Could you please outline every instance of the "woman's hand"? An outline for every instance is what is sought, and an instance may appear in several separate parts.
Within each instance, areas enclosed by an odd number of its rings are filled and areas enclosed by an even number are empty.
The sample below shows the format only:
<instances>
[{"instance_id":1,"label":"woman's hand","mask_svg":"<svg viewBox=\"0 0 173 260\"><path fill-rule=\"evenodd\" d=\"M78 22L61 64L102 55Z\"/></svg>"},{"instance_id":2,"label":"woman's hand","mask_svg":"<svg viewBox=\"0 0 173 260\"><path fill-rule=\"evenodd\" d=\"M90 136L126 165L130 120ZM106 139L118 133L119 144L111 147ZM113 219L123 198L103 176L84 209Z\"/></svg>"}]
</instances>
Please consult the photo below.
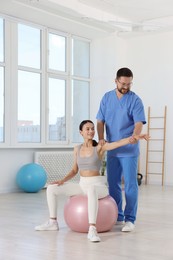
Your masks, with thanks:
<instances>
[{"instance_id":1,"label":"woman's hand","mask_svg":"<svg viewBox=\"0 0 173 260\"><path fill-rule=\"evenodd\" d=\"M55 181L49 184L50 185L58 184L57 185L59 186L64 184L64 181L62 180L59 180Z\"/></svg>"},{"instance_id":2,"label":"woman's hand","mask_svg":"<svg viewBox=\"0 0 173 260\"><path fill-rule=\"evenodd\" d=\"M150 137L148 134L139 134L141 135L136 135L133 137L137 140L146 139L144 140L148 141Z\"/></svg>"},{"instance_id":3,"label":"woman's hand","mask_svg":"<svg viewBox=\"0 0 173 260\"><path fill-rule=\"evenodd\" d=\"M101 147L102 146L106 143L106 140L104 139L100 139L98 143Z\"/></svg>"}]
</instances>

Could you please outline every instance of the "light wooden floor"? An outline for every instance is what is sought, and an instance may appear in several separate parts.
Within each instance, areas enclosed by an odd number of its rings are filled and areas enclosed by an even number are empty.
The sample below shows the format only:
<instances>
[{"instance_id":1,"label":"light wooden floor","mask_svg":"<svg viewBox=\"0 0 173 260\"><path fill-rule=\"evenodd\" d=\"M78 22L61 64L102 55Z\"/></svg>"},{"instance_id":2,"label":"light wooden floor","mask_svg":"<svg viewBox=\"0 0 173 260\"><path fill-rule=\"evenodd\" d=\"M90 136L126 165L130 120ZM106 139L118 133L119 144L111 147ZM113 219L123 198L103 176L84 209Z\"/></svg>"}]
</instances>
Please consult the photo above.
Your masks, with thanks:
<instances>
[{"instance_id":1,"label":"light wooden floor","mask_svg":"<svg viewBox=\"0 0 173 260\"><path fill-rule=\"evenodd\" d=\"M120 227L114 226L112 231L100 234L102 242L98 243L92 243L88 241L85 234L73 232L67 227L63 219L63 206L65 201L64 197L61 198L59 206L59 219L60 231L45 232L34 231L34 226L47 220L48 216L45 194L45 189L37 193L28 193L0 194L0 260L84 260L147 260L173 260L173 187L150 186L146 186L142 184L139 188L139 208L135 231L130 233L124 233L120 231Z\"/></svg>"}]
</instances>

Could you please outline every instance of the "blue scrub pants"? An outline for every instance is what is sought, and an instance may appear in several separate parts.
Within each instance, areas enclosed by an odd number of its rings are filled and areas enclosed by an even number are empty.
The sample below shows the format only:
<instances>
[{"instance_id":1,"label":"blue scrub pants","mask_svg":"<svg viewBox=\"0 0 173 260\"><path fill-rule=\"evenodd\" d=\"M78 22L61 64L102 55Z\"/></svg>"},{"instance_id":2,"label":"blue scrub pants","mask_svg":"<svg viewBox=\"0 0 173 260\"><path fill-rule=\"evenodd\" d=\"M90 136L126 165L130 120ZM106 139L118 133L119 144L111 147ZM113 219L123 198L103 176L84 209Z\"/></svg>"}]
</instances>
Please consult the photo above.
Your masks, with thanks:
<instances>
[{"instance_id":1,"label":"blue scrub pants","mask_svg":"<svg viewBox=\"0 0 173 260\"><path fill-rule=\"evenodd\" d=\"M125 222L129 221L133 223L134 223L136 219L138 200L138 185L137 181L138 157L118 157L108 156L107 159L107 176L108 180L109 192L110 196L112 196L116 202L118 207L118 221L122 221L125 220ZM122 175L124 179L124 185L125 199L126 203L123 211L123 208L122 183Z\"/></svg>"}]
</instances>

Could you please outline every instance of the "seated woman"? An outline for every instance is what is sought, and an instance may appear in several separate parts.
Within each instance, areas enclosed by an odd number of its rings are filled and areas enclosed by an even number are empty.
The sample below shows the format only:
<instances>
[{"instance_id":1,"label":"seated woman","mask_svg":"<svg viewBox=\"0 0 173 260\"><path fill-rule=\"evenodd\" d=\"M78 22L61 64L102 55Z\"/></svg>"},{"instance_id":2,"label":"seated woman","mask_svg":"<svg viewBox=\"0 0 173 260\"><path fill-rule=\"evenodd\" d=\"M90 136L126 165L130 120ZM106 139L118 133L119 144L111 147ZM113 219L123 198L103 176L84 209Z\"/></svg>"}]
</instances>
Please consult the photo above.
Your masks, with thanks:
<instances>
[{"instance_id":1,"label":"seated woman","mask_svg":"<svg viewBox=\"0 0 173 260\"><path fill-rule=\"evenodd\" d=\"M88 199L88 214L89 224L88 239L92 242L99 242L100 238L97 233L96 226L96 222L98 210L98 200L105 197L109 194L107 185L105 183L103 176L100 176L100 171L102 163L102 159L105 151L112 150L138 140L141 139L148 139L148 135L145 134L137 136L134 136L122 139L119 141L110 143L106 143L102 146L98 144L95 140L93 140L95 134L95 130L93 122L89 120L85 120L81 122L79 127L80 133L84 139L84 143L74 148L74 163L72 168L70 172L62 179L54 182L50 184L47 188L47 200L49 211L50 220L44 224L35 227L35 230L40 231L46 230L48 231L59 230L57 219L57 199L58 195L63 194L69 196L83 194L87 195ZM80 177L80 183L73 183L67 182L75 176L79 171Z\"/></svg>"}]
</instances>

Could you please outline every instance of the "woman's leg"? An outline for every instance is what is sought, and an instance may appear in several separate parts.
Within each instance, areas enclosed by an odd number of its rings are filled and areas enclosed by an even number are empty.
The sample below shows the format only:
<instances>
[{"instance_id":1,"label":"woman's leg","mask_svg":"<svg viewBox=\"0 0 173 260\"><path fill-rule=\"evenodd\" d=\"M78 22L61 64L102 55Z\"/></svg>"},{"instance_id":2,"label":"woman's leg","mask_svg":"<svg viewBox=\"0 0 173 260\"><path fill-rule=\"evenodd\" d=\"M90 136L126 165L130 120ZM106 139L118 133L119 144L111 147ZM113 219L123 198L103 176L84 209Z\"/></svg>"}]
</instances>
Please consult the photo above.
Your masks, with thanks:
<instances>
[{"instance_id":1,"label":"woman's leg","mask_svg":"<svg viewBox=\"0 0 173 260\"><path fill-rule=\"evenodd\" d=\"M49 185L47 188L47 201L48 205L49 213L51 219L56 219L57 217L57 209L58 205L57 200L58 196L62 194L67 196L71 196L81 194L83 193L81 188L79 184L75 183L65 183L62 185L58 186L57 184Z\"/></svg>"},{"instance_id":2,"label":"woman's leg","mask_svg":"<svg viewBox=\"0 0 173 260\"><path fill-rule=\"evenodd\" d=\"M89 224L96 224L96 221L98 209L98 199L100 199L106 197L108 194L108 188L106 184L105 185L105 180L103 176L95 176L91 177L81 177L80 181L80 185L83 192L83 193L87 195L88 199L88 212Z\"/></svg>"},{"instance_id":3,"label":"woman's leg","mask_svg":"<svg viewBox=\"0 0 173 260\"><path fill-rule=\"evenodd\" d=\"M106 185L104 184L90 184L87 189L88 203L88 210L89 226L88 239L92 242L100 242L101 240L97 233L96 224L97 217L98 211L98 200L107 196L108 194L108 189Z\"/></svg>"},{"instance_id":4,"label":"woman's leg","mask_svg":"<svg viewBox=\"0 0 173 260\"><path fill-rule=\"evenodd\" d=\"M59 186L55 184L53 185L49 185L47 189L47 201L49 210L50 218L47 222L41 225L35 227L35 230L38 231L55 231L59 229L57 219L57 199L58 195L63 194L69 196L80 194L82 194L83 193L81 189L79 184L71 183L66 183L64 184Z\"/></svg>"},{"instance_id":5,"label":"woman's leg","mask_svg":"<svg viewBox=\"0 0 173 260\"><path fill-rule=\"evenodd\" d=\"M98 200L107 196L108 196L108 189L106 185L94 185L94 184L89 187L88 188L87 194L88 198L88 212L89 224L91 225L95 225L96 223L98 211Z\"/></svg>"}]
</instances>

